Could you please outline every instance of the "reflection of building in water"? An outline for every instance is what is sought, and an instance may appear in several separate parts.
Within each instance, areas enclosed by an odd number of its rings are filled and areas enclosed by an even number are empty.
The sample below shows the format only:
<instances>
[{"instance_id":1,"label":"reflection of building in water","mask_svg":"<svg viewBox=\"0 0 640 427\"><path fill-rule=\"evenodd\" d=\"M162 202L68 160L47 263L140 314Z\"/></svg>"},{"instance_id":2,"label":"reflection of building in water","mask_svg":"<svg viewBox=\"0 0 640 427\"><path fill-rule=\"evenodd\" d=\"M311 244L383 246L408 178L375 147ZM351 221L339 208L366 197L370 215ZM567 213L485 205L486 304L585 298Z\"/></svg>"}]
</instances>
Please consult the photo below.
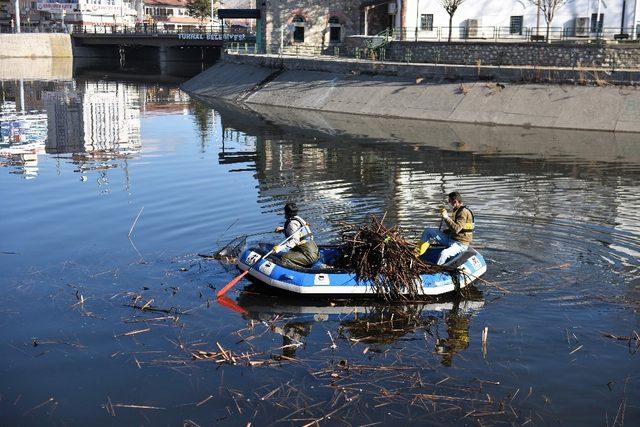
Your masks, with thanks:
<instances>
[{"instance_id":1,"label":"reflection of building in water","mask_svg":"<svg viewBox=\"0 0 640 427\"><path fill-rule=\"evenodd\" d=\"M140 118L138 90L135 86L111 82L83 82L79 91L47 92L43 94L43 100L47 113L49 126L46 150L51 153L108 152L122 154L137 152L141 149L140 134Z\"/></svg>"},{"instance_id":2,"label":"reflection of building in water","mask_svg":"<svg viewBox=\"0 0 640 427\"><path fill-rule=\"evenodd\" d=\"M140 103L142 113L146 115L159 114L172 114L179 113L188 114L189 110L189 105L190 99L188 95L177 87L153 86L143 87L139 90Z\"/></svg>"},{"instance_id":3,"label":"reflection of building in water","mask_svg":"<svg viewBox=\"0 0 640 427\"><path fill-rule=\"evenodd\" d=\"M38 155L44 152L47 124L46 115L37 111L19 111L17 102L5 101L0 106L0 158L0 166L11 167L15 169L11 173L21 174L28 178L36 177L38 173ZM23 90L19 99L25 99ZM24 101L20 101L20 107L24 106Z\"/></svg>"}]
</instances>

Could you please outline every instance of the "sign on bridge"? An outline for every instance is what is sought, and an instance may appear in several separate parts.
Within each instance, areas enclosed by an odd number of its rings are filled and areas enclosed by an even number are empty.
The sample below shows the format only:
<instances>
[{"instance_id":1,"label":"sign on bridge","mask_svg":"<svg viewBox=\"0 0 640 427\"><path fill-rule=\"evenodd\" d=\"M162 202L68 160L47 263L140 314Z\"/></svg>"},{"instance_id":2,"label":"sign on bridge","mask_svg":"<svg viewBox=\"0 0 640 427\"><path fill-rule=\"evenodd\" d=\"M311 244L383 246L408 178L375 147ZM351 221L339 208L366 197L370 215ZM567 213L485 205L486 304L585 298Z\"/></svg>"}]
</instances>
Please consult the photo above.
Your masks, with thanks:
<instances>
[{"instance_id":1,"label":"sign on bridge","mask_svg":"<svg viewBox=\"0 0 640 427\"><path fill-rule=\"evenodd\" d=\"M185 40L223 40L223 35L214 33L178 33L178 39ZM245 41L247 38L246 34L224 34L224 41Z\"/></svg>"}]
</instances>

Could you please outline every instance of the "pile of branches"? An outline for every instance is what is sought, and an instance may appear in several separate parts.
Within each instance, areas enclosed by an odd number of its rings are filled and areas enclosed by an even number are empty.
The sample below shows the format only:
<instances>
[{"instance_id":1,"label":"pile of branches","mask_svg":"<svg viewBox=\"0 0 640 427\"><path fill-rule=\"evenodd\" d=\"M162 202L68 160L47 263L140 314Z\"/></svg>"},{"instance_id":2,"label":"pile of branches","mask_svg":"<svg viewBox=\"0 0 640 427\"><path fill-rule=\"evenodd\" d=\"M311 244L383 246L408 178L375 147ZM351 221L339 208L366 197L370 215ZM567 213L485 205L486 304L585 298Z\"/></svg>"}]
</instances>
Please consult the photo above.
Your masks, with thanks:
<instances>
[{"instance_id":1,"label":"pile of branches","mask_svg":"<svg viewBox=\"0 0 640 427\"><path fill-rule=\"evenodd\" d=\"M360 227L348 226L342 233L343 250L340 266L355 272L357 280L368 284L372 287L377 295L387 300L396 300L401 299L414 300L418 298L422 287L421 274L447 271L452 273L457 271L449 271L443 267L426 263L414 255L415 245L404 238L397 226L388 229L382 222L372 215L367 223ZM451 274L457 278L458 274Z\"/></svg>"}]
</instances>

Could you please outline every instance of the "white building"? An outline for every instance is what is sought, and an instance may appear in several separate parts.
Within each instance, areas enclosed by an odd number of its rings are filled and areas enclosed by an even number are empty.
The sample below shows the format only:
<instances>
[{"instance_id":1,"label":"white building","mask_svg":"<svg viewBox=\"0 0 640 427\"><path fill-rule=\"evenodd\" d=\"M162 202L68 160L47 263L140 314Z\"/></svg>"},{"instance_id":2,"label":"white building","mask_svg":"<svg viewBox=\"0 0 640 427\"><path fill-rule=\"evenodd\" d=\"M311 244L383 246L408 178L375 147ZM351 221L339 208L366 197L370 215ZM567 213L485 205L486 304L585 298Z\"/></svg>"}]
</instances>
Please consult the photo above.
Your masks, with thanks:
<instances>
[{"instance_id":1,"label":"white building","mask_svg":"<svg viewBox=\"0 0 640 427\"><path fill-rule=\"evenodd\" d=\"M143 0L143 5L142 16L139 11L139 19L147 25L151 24L155 29L168 31L181 30L192 30L198 28L208 28L219 23L217 16L218 0L212 2L214 18L212 21L211 16L201 19L189 16L187 9L187 0Z\"/></svg>"},{"instance_id":2,"label":"white building","mask_svg":"<svg viewBox=\"0 0 640 427\"><path fill-rule=\"evenodd\" d=\"M470 38L491 40L493 39L526 38L531 35L546 35L546 24L543 13L538 14L538 8L528 0L466 0L459 7L452 19L452 39ZM596 37L599 32L602 37L612 39L619 34L627 34L629 38L638 38L640 31L640 0L570 0L557 9L551 24L550 39ZM440 0L391 0L386 2L380 1L365 1L366 14L387 13L396 36L409 40L440 40L448 38L449 26L449 17Z\"/></svg>"},{"instance_id":3,"label":"white building","mask_svg":"<svg viewBox=\"0 0 640 427\"><path fill-rule=\"evenodd\" d=\"M85 27L85 29L91 30L96 27L134 26L137 14L134 6L133 1L121 0L41 0L35 3L37 10L41 12L42 21L48 21L52 26L57 27L67 28L72 25L78 27Z\"/></svg>"}]
</instances>

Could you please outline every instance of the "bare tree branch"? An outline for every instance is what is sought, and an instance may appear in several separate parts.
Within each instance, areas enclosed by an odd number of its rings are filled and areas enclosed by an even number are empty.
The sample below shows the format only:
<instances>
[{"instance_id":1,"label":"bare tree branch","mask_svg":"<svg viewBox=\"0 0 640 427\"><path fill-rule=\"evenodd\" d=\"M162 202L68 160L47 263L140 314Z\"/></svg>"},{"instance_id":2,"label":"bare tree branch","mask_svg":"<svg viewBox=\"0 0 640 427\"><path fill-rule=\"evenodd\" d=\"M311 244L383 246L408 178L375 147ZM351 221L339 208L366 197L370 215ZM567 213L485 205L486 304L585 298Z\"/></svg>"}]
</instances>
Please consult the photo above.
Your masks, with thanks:
<instances>
[{"instance_id":1,"label":"bare tree branch","mask_svg":"<svg viewBox=\"0 0 640 427\"><path fill-rule=\"evenodd\" d=\"M452 23L453 17L460 5L467 0L439 0L442 6L449 15L449 29L448 42L451 42L452 32Z\"/></svg>"},{"instance_id":2,"label":"bare tree branch","mask_svg":"<svg viewBox=\"0 0 640 427\"><path fill-rule=\"evenodd\" d=\"M550 27L557 11L567 4L572 2L574 0L525 0L530 4L538 8L544 17L547 25L546 36L547 43L549 40Z\"/></svg>"}]
</instances>

